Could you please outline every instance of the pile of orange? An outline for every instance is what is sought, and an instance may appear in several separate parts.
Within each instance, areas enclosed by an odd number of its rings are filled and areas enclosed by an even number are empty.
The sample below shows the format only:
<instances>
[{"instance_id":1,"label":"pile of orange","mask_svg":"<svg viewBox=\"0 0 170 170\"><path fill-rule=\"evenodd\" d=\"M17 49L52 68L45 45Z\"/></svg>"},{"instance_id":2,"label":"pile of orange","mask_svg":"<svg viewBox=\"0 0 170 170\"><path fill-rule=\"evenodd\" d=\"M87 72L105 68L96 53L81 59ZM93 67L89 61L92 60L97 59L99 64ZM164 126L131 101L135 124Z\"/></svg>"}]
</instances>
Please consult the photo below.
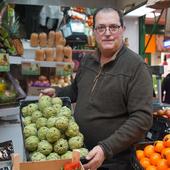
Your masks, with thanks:
<instances>
[{"instance_id":1,"label":"pile of orange","mask_svg":"<svg viewBox=\"0 0 170 170\"><path fill-rule=\"evenodd\" d=\"M149 144L145 146L142 150L136 150L136 156L142 167L146 170L170 170L170 134L168 134L164 136L163 140L155 141L153 144Z\"/></svg>"}]
</instances>

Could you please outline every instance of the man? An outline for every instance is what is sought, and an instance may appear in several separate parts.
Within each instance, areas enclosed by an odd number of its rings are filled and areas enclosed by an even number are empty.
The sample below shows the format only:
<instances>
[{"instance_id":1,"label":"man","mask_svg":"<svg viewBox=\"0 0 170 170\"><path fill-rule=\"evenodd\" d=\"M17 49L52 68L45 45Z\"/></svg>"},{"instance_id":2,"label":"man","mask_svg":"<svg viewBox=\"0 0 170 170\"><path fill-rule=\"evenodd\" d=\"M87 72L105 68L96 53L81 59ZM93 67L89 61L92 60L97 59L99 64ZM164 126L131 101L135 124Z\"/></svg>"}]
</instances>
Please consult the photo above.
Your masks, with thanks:
<instances>
[{"instance_id":1,"label":"man","mask_svg":"<svg viewBox=\"0 0 170 170\"><path fill-rule=\"evenodd\" d=\"M123 34L125 30L121 13L118 10L110 8L104 8L97 11L94 16L94 33L98 47L98 52L92 56L88 56L83 58L75 79L71 86L58 90L58 96L69 96L73 102L76 102L76 105L74 114L76 122L80 125L80 130L84 135L86 146L90 151L87 157L89 162L83 166L86 169L94 170L98 168L101 169L131 170L130 161L130 154L132 145L144 137L145 132L152 126L152 95L153 91L152 84L152 79L147 67L142 58L123 45ZM55 93L51 89L47 89L44 93Z\"/></svg>"}]
</instances>

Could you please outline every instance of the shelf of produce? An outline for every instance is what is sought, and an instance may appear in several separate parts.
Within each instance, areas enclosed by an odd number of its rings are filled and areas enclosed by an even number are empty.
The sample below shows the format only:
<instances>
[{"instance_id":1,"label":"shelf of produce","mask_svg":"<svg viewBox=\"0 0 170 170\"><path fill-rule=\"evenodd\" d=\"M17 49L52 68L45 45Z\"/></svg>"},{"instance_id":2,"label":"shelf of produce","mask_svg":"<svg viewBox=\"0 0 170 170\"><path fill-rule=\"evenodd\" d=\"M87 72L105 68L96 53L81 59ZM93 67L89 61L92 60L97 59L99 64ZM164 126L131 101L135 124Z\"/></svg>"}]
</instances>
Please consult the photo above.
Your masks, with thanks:
<instances>
[{"instance_id":1,"label":"shelf of produce","mask_svg":"<svg viewBox=\"0 0 170 170\"><path fill-rule=\"evenodd\" d=\"M67 65L71 63L63 62L57 62L43 61L35 61L34 59L30 59L26 58L13 56L9 56L10 65L11 64L22 64L23 62L36 63L40 65L40 67L56 67L58 65L64 65L62 66Z\"/></svg>"},{"instance_id":2,"label":"shelf of produce","mask_svg":"<svg viewBox=\"0 0 170 170\"><path fill-rule=\"evenodd\" d=\"M57 62L43 61L36 61L33 59L23 59L21 63L22 65L22 62L26 62L38 64L41 66L39 67L56 67L58 65L63 65L63 66L71 63L61 62Z\"/></svg>"}]
</instances>

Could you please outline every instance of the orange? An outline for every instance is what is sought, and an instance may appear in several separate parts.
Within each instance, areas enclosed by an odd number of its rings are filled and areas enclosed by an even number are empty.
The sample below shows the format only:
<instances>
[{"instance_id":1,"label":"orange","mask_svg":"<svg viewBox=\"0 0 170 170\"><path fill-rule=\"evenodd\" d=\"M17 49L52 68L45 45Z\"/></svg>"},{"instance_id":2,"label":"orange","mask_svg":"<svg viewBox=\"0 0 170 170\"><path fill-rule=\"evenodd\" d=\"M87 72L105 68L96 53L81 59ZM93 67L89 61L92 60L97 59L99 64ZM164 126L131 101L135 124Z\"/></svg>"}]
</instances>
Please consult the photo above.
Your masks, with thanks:
<instances>
[{"instance_id":1,"label":"orange","mask_svg":"<svg viewBox=\"0 0 170 170\"><path fill-rule=\"evenodd\" d=\"M160 159L157 164L157 170L167 170L168 168L167 160L165 159Z\"/></svg>"},{"instance_id":2,"label":"orange","mask_svg":"<svg viewBox=\"0 0 170 170\"><path fill-rule=\"evenodd\" d=\"M150 163L155 166L156 166L158 162L161 158L161 155L160 154L155 152L156 153L153 153L150 157Z\"/></svg>"},{"instance_id":3,"label":"orange","mask_svg":"<svg viewBox=\"0 0 170 170\"><path fill-rule=\"evenodd\" d=\"M169 154L166 156L167 162L170 168L170 154Z\"/></svg>"},{"instance_id":4,"label":"orange","mask_svg":"<svg viewBox=\"0 0 170 170\"><path fill-rule=\"evenodd\" d=\"M141 159L140 162L141 165L144 169L148 167L150 164L149 158L145 157Z\"/></svg>"},{"instance_id":5,"label":"orange","mask_svg":"<svg viewBox=\"0 0 170 170\"><path fill-rule=\"evenodd\" d=\"M155 151L154 150L154 146L152 145L148 145L144 148L144 152L145 156L149 158Z\"/></svg>"},{"instance_id":6,"label":"orange","mask_svg":"<svg viewBox=\"0 0 170 170\"><path fill-rule=\"evenodd\" d=\"M170 147L170 134L166 135L165 135L164 139L163 137L163 142L165 147Z\"/></svg>"},{"instance_id":7,"label":"orange","mask_svg":"<svg viewBox=\"0 0 170 170\"><path fill-rule=\"evenodd\" d=\"M162 153L160 152L164 149L164 145L163 141L155 141L154 144L154 148L155 152L157 152Z\"/></svg>"},{"instance_id":8,"label":"orange","mask_svg":"<svg viewBox=\"0 0 170 170\"><path fill-rule=\"evenodd\" d=\"M170 148L164 148L161 153L161 157L163 158L167 158L165 157L170 154Z\"/></svg>"},{"instance_id":9,"label":"orange","mask_svg":"<svg viewBox=\"0 0 170 170\"><path fill-rule=\"evenodd\" d=\"M137 150L136 152L136 156L138 160L141 160L141 158L145 157L144 152L143 150Z\"/></svg>"},{"instance_id":10,"label":"orange","mask_svg":"<svg viewBox=\"0 0 170 170\"><path fill-rule=\"evenodd\" d=\"M155 166L151 165L150 165L145 169L148 170L157 170L157 168Z\"/></svg>"}]
</instances>

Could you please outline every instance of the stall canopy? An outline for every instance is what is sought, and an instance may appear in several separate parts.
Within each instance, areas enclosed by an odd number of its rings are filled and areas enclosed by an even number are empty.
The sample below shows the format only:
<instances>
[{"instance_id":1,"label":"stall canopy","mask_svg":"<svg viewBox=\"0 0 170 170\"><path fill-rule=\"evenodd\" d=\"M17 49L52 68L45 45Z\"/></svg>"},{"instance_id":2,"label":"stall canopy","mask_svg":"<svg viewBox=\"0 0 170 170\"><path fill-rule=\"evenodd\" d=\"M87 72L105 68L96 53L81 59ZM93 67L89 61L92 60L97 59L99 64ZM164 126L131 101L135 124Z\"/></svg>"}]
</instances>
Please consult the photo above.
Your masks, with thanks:
<instances>
[{"instance_id":1,"label":"stall canopy","mask_svg":"<svg viewBox=\"0 0 170 170\"><path fill-rule=\"evenodd\" d=\"M78 0L44 0L14 0L6 0L7 3L23 4L40 5L49 5L66 6L80 6L92 8L109 7L115 7L122 10L126 9L130 9L132 7L137 6L141 3L146 2L146 0L112 0Z\"/></svg>"}]
</instances>

